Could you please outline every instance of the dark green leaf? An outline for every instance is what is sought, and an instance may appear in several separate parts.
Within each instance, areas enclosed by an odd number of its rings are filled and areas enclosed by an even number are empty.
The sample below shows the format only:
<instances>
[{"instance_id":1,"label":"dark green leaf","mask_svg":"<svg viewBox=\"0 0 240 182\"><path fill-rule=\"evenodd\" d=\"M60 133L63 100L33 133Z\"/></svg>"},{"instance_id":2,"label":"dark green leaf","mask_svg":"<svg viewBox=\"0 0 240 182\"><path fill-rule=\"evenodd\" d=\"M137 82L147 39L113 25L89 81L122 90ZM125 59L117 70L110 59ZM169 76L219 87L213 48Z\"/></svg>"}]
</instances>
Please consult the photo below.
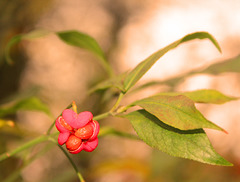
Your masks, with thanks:
<instances>
[{"instance_id":1,"label":"dark green leaf","mask_svg":"<svg viewBox=\"0 0 240 182\"><path fill-rule=\"evenodd\" d=\"M108 73L111 76L113 76L113 73L111 68L105 57L105 56L101 48L95 39L88 35L81 32L75 31L65 31L63 32L56 32L56 33L61 40L70 45L75 46L80 48L85 49L93 53L98 59L104 68Z\"/></svg>"},{"instance_id":2,"label":"dark green leaf","mask_svg":"<svg viewBox=\"0 0 240 182\"><path fill-rule=\"evenodd\" d=\"M227 96L218 91L209 89L204 89L200 90L185 92L172 92L160 93L156 95L164 95L173 96L182 95L186 96L192 100L197 103L204 103L221 104L226 103L226 102L238 99L238 98Z\"/></svg>"},{"instance_id":3,"label":"dark green leaf","mask_svg":"<svg viewBox=\"0 0 240 182\"><path fill-rule=\"evenodd\" d=\"M36 97L31 97L29 98L23 99L17 102L10 106L1 106L0 109L0 117L3 117L7 115L16 113L16 112L21 110L34 111L40 111L45 113L50 116L51 116L51 113L49 109L46 104L44 104L41 100Z\"/></svg>"},{"instance_id":4,"label":"dark green leaf","mask_svg":"<svg viewBox=\"0 0 240 182\"><path fill-rule=\"evenodd\" d=\"M141 107L148 111L150 113L154 115L163 122L171 126L182 130L186 130L204 128L209 128L219 130L224 130L218 126L211 122L206 119L196 108L193 101L187 97L183 95L172 96L164 95L157 95L155 96L150 97L134 102L133 104Z\"/></svg>"},{"instance_id":5,"label":"dark green leaf","mask_svg":"<svg viewBox=\"0 0 240 182\"><path fill-rule=\"evenodd\" d=\"M102 58L102 59L106 59L105 58L104 54L102 50L98 44L95 39L94 39L88 35L77 31L66 31L62 32L58 32L56 33L59 37L62 40L66 43L70 45L82 48L92 52L93 53L98 56Z\"/></svg>"},{"instance_id":6,"label":"dark green leaf","mask_svg":"<svg viewBox=\"0 0 240 182\"><path fill-rule=\"evenodd\" d=\"M167 125L151 114L144 110L139 110L123 116L130 120L135 130L140 138L151 147L156 148L170 155L183 158L190 159L204 163L215 165L232 166L232 164L227 161L223 158L217 153L216 153L208 139L207 135L205 134L204 130L200 129L192 130L180 130Z\"/></svg>"},{"instance_id":7,"label":"dark green leaf","mask_svg":"<svg viewBox=\"0 0 240 182\"><path fill-rule=\"evenodd\" d=\"M209 33L205 32L195 32L197 33L190 34L176 41L162 49L161 49L154 53L146 59L140 63L129 73L124 81L124 86L126 91L130 89L153 65L157 60L170 50L176 47L182 43L195 39L208 39L215 45L217 49L221 52L221 50L217 42Z\"/></svg>"}]
</instances>

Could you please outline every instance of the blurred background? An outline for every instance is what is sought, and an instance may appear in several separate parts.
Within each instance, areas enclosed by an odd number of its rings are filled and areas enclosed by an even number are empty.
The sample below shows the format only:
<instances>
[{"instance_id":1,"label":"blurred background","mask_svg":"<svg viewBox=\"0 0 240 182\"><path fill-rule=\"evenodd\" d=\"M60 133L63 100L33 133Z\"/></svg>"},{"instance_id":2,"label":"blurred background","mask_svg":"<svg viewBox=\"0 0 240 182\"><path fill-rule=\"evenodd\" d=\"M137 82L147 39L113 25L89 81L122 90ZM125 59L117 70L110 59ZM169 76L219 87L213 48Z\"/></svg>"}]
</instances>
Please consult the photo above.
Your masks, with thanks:
<instances>
[{"instance_id":1,"label":"blurred background","mask_svg":"<svg viewBox=\"0 0 240 182\"><path fill-rule=\"evenodd\" d=\"M13 48L12 53L14 64L9 66L4 59L4 48L12 36L39 28L52 31L77 30L88 34L95 38L106 54L109 61L116 73L121 73L135 67L141 61L157 50L190 33L198 31L206 31L213 35L219 43L222 49L221 55L208 40L195 40L184 44L166 54L141 80L140 84L152 80L162 81L180 76L186 79L174 86L175 91L187 91L199 89L216 89L227 95L240 97L240 76L238 72L229 72L216 75L212 74L195 74L185 78L186 73L196 70L201 70L213 64L227 60L239 60L240 48L240 2L236 0L221 1L213 0L204 1L176 0L165 1L161 0L117 0L113 1L107 0L86 1L82 0L57 0L42 1L18 0L12 1L0 0L0 103L4 103L15 94L24 93L36 94L45 103L49 106L55 118L74 100L77 102L80 111L89 110L96 114L102 113L112 105L103 102L103 93L88 95L89 88L106 77L104 71L91 54L82 50L66 45L53 35L49 35L32 41L24 41ZM234 167L221 167L206 165L196 162L172 157L152 149L144 143L116 137L109 137L101 138L97 149L91 153L82 152L78 155L72 156L85 177L86 181L97 182L135 182L212 181L240 181L240 146L239 101L234 101L221 105L197 105L198 109L203 113L205 117L227 130L229 135L216 131L206 130L215 150L235 165ZM33 157L38 156L37 160L29 160L30 165L26 165L18 156L0 163L0 177L6 181L38 182L43 181L77 181L77 177L69 162L58 148L49 144L43 144L35 147L26 153ZM23 111L9 117L15 121L22 132L17 133L8 128L0 128L0 152L15 148L23 141L44 133L52 122L51 118L41 112ZM128 103L138 98L146 97L157 92L172 90L167 85L155 85L154 88L141 90L125 99L123 103ZM134 132L129 122L122 119L109 118L101 121L100 126L109 125L128 132Z\"/></svg>"}]
</instances>

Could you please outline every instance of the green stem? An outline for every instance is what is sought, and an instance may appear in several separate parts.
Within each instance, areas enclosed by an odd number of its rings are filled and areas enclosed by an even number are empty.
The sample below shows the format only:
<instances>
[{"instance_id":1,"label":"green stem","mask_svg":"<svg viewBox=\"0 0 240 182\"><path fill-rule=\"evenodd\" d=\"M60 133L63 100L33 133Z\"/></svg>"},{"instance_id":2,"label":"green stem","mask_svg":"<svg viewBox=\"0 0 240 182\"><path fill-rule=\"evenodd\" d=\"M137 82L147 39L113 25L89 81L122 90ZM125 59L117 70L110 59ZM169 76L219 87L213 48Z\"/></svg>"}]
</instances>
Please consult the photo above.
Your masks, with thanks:
<instances>
[{"instance_id":1,"label":"green stem","mask_svg":"<svg viewBox=\"0 0 240 182\"><path fill-rule=\"evenodd\" d=\"M25 150L33 146L42 142L47 141L51 138L50 137L57 135L59 133L55 133L50 136L44 135L43 135L26 143L23 145L9 152L6 152L0 155L0 161L4 160L10 157L15 155L16 154Z\"/></svg>"},{"instance_id":2,"label":"green stem","mask_svg":"<svg viewBox=\"0 0 240 182\"><path fill-rule=\"evenodd\" d=\"M107 113L103 113L99 115L95 116L94 116L93 120L100 120L107 117L111 115L111 113L109 112L105 112Z\"/></svg>"},{"instance_id":3,"label":"green stem","mask_svg":"<svg viewBox=\"0 0 240 182\"><path fill-rule=\"evenodd\" d=\"M138 136L128 133L117 130L113 128L108 127L104 127L103 129L102 127L98 135L100 137L102 137L108 135L113 135L122 137L135 140L141 140Z\"/></svg>"},{"instance_id":4,"label":"green stem","mask_svg":"<svg viewBox=\"0 0 240 182\"><path fill-rule=\"evenodd\" d=\"M45 134L50 135L50 133L55 124L55 120L60 116L62 115L60 114L52 123L47 131L47 133ZM65 109L68 109L72 107L72 103L68 105Z\"/></svg>"},{"instance_id":5,"label":"green stem","mask_svg":"<svg viewBox=\"0 0 240 182\"><path fill-rule=\"evenodd\" d=\"M83 177L79 171L78 170L76 165L71 158L67 152L67 151L62 148L62 146L60 146L52 137L51 141L57 145L62 151L68 159L71 164L73 167L80 181L81 182L85 182L84 178Z\"/></svg>"},{"instance_id":6,"label":"green stem","mask_svg":"<svg viewBox=\"0 0 240 182\"><path fill-rule=\"evenodd\" d=\"M47 135L49 135L51 131L55 124L55 119L53 123L52 123L47 131Z\"/></svg>"},{"instance_id":7,"label":"green stem","mask_svg":"<svg viewBox=\"0 0 240 182\"><path fill-rule=\"evenodd\" d=\"M104 113L96 116L92 119L97 120L98 120L102 119L111 115L114 115L115 110L117 109L120 103L123 98L124 94L122 91L119 95L119 96L116 102L109 112ZM121 112L117 112L118 114ZM123 113L125 111L124 109Z\"/></svg>"},{"instance_id":8,"label":"green stem","mask_svg":"<svg viewBox=\"0 0 240 182\"><path fill-rule=\"evenodd\" d=\"M113 113L118 107L120 103L123 98L124 94L125 93L121 92L115 104L110 111L110 113Z\"/></svg>"},{"instance_id":9,"label":"green stem","mask_svg":"<svg viewBox=\"0 0 240 182\"><path fill-rule=\"evenodd\" d=\"M114 73L110 65L105 58L98 56L99 59L101 64L108 74L108 75L110 78L114 76Z\"/></svg>"}]
</instances>

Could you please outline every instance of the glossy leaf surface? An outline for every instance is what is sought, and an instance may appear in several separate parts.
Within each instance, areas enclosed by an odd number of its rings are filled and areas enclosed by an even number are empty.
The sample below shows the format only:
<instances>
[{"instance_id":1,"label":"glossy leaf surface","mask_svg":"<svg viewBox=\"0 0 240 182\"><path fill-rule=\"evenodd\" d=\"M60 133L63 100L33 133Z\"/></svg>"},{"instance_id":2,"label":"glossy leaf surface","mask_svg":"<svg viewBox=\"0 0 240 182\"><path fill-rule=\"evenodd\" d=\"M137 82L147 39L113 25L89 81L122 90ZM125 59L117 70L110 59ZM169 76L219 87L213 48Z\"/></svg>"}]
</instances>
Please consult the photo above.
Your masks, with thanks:
<instances>
[{"instance_id":1,"label":"glossy leaf surface","mask_svg":"<svg viewBox=\"0 0 240 182\"><path fill-rule=\"evenodd\" d=\"M218 154L214 150L206 134L203 129L189 130L180 130L165 124L157 118L151 114L144 110L139 110L123 116L130 120L135 130L140 138L151 147L156 148L172 156L190 159L204 163L216 165L231 166L232 164L227 161Z\"/></svg>"}]
</instances>

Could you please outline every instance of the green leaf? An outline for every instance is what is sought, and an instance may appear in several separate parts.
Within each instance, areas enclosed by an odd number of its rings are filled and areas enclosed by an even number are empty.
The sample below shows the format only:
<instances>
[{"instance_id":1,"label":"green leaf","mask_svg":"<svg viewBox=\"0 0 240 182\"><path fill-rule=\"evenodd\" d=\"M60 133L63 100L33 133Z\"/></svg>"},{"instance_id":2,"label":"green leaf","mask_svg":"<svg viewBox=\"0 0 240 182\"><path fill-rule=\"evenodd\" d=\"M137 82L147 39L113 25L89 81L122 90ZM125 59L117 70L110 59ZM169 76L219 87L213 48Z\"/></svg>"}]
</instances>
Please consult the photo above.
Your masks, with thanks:
<instances>
[{"instance_id":1,"label":"green leaf","mask_svg":"<svg viewBox=\"0 0 240 182\"><path fill-rule=\"evenodd\" d=\"M92 52L93 53L98 56L102 58L102 59L106 59L105 58L104 54L102 50L98 44L95 39L94 39L88 35L77 31L66 31L62 32L57 32L58 37L66 43L70 45L82 48Z\"/></svg>"},{"instance_id":2,"label":"green leaf","mask_svg":"<svg viewBox=\"0 0 240 182\"><path fill-rule=\"evenodd\" d=\"M13 61L10 55L11 49L12 47L18 43L23 40L30 40L44 36L50 33L49 31L45 30L35 30L30 32L26 34L15 35L17 36L12 37L6 46L5 53L5 58L9 64L13 64Z\"/></svg>"},{"instance_id":3,"label":"green leaf","mask_svg":"<svg viewBox=\"0 0 240 182\"><path fill-rule=\"evenodd\" d=\"M34 111L40 111L46 113L47 115L52 116L50 111L46 104L44 104L41 100L36 97L32 97L24 99L18 101L12 105L10 106L0 106L0 117L3 117L7 115L16 113L16 112L21 110Z\"/></svg>"},{"instance_id":4,"label":"green leaf","mask_svg":"<svg viewBox=\"0 0 240 182\"><path fill-rule=\"evenodd\" d=\"M126 75L126 73L125 73L118 75L103 81L98 84L89 90L89 93L91 93L95 92L99 90L104 90L109 88L114 87L124 92L125 90L124 91L123 81Z\"/></svg>"},{"instance_id":5,"label":"green leaf","mask_svg":"<svg viewBox=\"0 0 240 182\"><path fill-rule=\"evenodd\" d=\"M207 135L202 129L190 130L180 130L165 124L157 118L151 114L144 110L139 110L123 116L130 120L135 130L140 138L151 147L156 148L170 155L183 158L190 159L204 163L215 165L232 166L232 164L224 159L217 153L216 153L208 139Z\"/></svg>"},{"instance_id":6,"label":"green leaf","mask_svg":"<svg viewBox=\"0 0 240 182\"><path fill-rule=\"evenodd\" d=\"M89 51L93 53L100 61L100 62L105 69L109 74L111 76L113 75L112 70L106 59L104 54L101 48L95 39L88 35L81 32L75 31L65 31L61 32L56 32L56 34L61 40L70 45L78 47Z\"/></svg>"},{"instance_id":7,"label":"green leaf","mask_svg":"<svg viewBox=\"0 0 240 182\"><path fill-rule=\"evenodd\" d=\"M198 72L201 73L205 73L214 74L218 74L228 72L240 72L240 56L237 56L237 57L218 63L214 63L216 64L211 65L205 69L201 71Z\"/></svg>"},{"instance_id":8,"label":"green leaf","mask_svg":"<svg viewBox=\"0 0 240 182\"><path fill-rule=\"evenodd\" d=\"M173 96L182 95L186 96L192 100L197 103L204 103L221 104L226 103L226 102L238 99L239 98L227 96L218 91L209 89L203 89L199 90L186 92L165 92L157 94L158 95L164 95Z\"/></svg>"},{"instance_id":9,"label":"green leaf","mask_svg":"<svg viewBox=\"0 0 240 182\"><path fill-rule=\"evenodd\" d=\"M193 101L187 97L183 95L172 96L164 95L157 95L155 96L150 97L140 100L139 100L133 103L133 105L137 105L141 107L149 112L155 116L163 122L173 127L183 130L187 130L203 128L207 128L219 130L224 131L223 129L211 122L206 119L196 108Z\"/></svg>"},{"instance_id":10,"label":"green leaf","mask_svg":"<svg viewBox=\"0 0 240 182\"><path fill-rule=\"evenodd\" d=\"M5 98L1 99L0 106L5 104L12 103L16 102L16 101L32 97L37 95L37 94L41 88L38 86L32 86L32 87L25 89L20 92L15 92L17 93L12 94L9 96Z\"/></svg>"},{"instance_id":11,"label":"green leaf","mask_svg":"<svg viewBox=\"0 0 240 182\"><path fill-rule=\"evenodd\" d=\"M124 81L125 91L129 90L153 65L154 63L166 53L170 50L176 47L182 43L195 39L208 39L215 45L217 49L221 52L221 50L217 42L209 33L205 32L198 32L187 35L162 49L159 50L151 55L143 61L140 63L129 73Z\"/></svg>"}]
</instances>

